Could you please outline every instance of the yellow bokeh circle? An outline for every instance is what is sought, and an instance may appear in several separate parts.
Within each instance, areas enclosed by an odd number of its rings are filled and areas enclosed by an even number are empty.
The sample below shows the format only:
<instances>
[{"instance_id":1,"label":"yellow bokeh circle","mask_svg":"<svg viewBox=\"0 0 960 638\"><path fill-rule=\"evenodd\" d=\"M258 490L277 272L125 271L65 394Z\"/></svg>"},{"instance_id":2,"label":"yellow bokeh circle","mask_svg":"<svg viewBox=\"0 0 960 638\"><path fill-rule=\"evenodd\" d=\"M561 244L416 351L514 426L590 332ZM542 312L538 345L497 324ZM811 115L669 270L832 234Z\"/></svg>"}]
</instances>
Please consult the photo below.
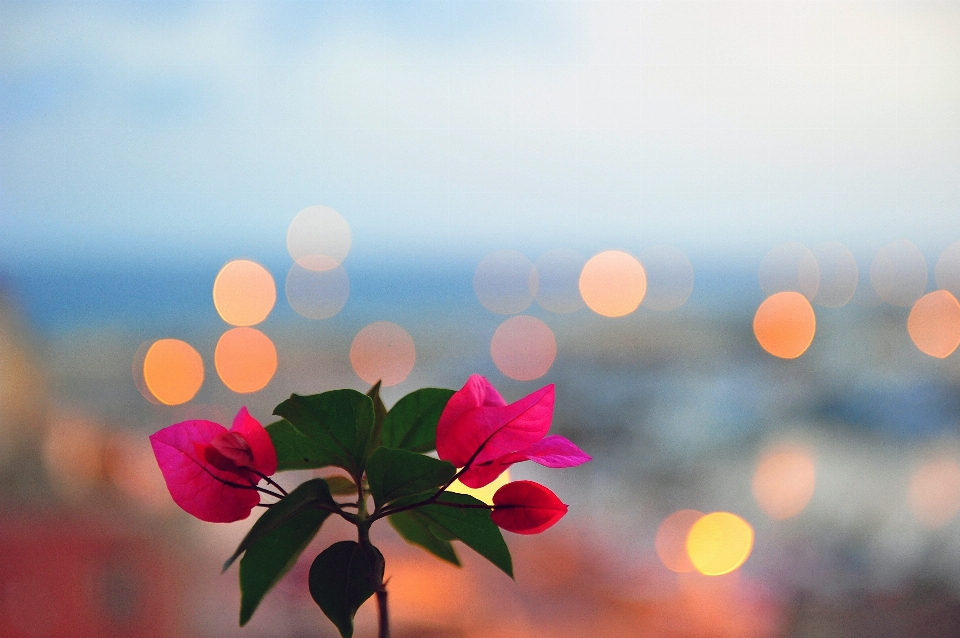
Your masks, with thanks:
<instances>
[{"instance_id":1,"label":"yellow bokeh circle","mask_svg":"<svg viewBox=\"0 0 960 638\"><path fill-rule=\"evenodd\" d=\"M703 516L692 525L687 537L687 551L691 562L697 571L705 575L722 575L736 570L747 560L753 548L754 534L753 528L742 518L729 512L715 512Z\"/></svg>"}]
</instances>

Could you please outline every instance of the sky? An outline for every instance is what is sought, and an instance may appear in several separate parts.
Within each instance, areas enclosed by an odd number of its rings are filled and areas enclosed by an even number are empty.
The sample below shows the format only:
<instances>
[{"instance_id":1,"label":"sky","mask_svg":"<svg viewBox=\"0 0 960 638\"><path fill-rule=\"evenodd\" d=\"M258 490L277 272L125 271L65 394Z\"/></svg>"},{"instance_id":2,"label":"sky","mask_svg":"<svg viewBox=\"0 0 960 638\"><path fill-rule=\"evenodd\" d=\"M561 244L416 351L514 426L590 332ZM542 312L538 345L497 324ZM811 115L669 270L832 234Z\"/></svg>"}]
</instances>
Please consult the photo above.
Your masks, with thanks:
<instances>
[{"instance_id":1,"label":"sky","mask_svg":"<svg viewBox=\"0 0 960 638\"><path fill-rule=\"evenodd\" d=\"M386 260L477 259L493 249L519 249L534 257L551 248L639 250L666 242L693 254L760 256L778 243L840 241L861 255L906 238L934 257L960 235L960 3L722 2L463 2L80 3L0 2L0 268L85 263L224 261L240 254L267 261L284 254L286 227L301 208L319 204L337 209L352 226L354 259Z\"/></svg>"}]
</instances>

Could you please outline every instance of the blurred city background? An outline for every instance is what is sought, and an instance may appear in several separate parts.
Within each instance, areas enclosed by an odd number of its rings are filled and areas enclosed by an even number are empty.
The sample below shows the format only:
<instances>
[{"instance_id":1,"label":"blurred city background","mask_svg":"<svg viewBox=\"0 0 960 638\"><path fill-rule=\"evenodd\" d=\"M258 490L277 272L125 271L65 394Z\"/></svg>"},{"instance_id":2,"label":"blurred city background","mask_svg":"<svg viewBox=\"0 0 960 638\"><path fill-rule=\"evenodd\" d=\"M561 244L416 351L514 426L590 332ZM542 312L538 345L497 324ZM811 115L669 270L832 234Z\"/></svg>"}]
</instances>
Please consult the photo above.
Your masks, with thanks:
<instances>
[{"instance_id":1,"label":"blurred city background","mask_svg":"<svg viewBox=\"0 0 960 638\"><path fill-rule=\"evenodd\" d=\"M558 392L553 428L594 456L590 464L561 471L514 465L511 477L542 480L571 508L562 522L537 537L506 536L515 558L516 584L464 548L460 571L401 541L386 524L373 532L386 557L395 637L587 636L960 636L960 218L960 5L953 2L315 2L183 3L0 3L0 635L13 638L77 636L297 637L337 635L306 591L310 550L241 630L236 567L221 576L220 567L252 523L202 524L173 506L150 450L148 435L174 422L199 417L227 424L242 404L263 424L286 396L383 382L387 406L419 386L459 388L471 373L485 374L510 402L551 382ZM369 603L358 612L358 637L375 635L375 611ZM351 532L331 520L315 540L317 549ZM288 488L306 476L279 475Z\"/></svg>"}]
</instances>

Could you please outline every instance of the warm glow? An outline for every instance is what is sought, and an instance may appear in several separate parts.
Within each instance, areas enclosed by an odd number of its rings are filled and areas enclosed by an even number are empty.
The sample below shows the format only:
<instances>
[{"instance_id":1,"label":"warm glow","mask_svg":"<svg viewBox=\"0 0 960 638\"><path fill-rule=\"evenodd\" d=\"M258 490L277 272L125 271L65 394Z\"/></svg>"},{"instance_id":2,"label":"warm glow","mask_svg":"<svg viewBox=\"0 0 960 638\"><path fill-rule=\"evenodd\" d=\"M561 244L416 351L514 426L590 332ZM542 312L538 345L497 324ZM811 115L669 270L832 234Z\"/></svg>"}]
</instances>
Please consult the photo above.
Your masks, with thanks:
<instances>
[{"instance_id":1,"label":"warm glow","mask_svg":"<svg viewBox=\"0 0 960 638\"><path fill-rule=\"evenodd\" d=\"M939 358L945 358L954 352L960 343L960 302L947 290L939 290L921 297L914 305L910 312L907 322L908 333L919 350L928 355Z\"/></svg>"},{"instance_id":2,"label":"warm glow","mask_svg":"<svg viewBox=\"0 0 960 638\"><path fill-rule=\"evenodd\" d=\"M819 268L819 286L812 301L822 306L836 308L842 307L850 301L857 289L859 278L859 271L855 257L849 249L839 242L832 241L822 243L814 247L812 251Z\"/></svg>"},{"instance_id":3,"label":"warm glow","mask_svg":"<svg viewBox=\"0 0 960 638\"><path fill-rule=\"evenodd\" d=\"M333 269L340 265L350 250L352 239L349 223L334 209L322 206L310 206L300 211L292 221L288 229L287 238L288 251L293 260L302 267L314 271L324 271Z\"/></svg>"},{"instance_id":4,"label":"warm glow","mask_svg":"<svg viewBox=\"0 0 960 638\"><path fill-rule=\"evenodd\" d=\"M174 339L163 339L153 343L147 351L143 363L143 375L146 386L156 399L165 405L175 405L187 402L193 398L202 385L204 377L203 362L198 352L190 345L182 341Z\"/></svg>"},{"instance_id":5,"label":"warm glow","mask_svg":"<svg viewBox=\"0 0 960 638\"><path fill-rule=\"evenodd\" d=\"M538 277L538 285L536 293L536 301L544 309L554 313L561 314L573 312L583 307L584 303L579 291L578 282L585 260L578 252L568 249L555 249L544 254L535 262L534 267Z\"/></svg>"},{"instance_id":6,"label":"warm glow","mask_svg":"<svg viewBox=\"0 0 960 638\"><path fill-rule=\"evenodd\" d=\"M669 570L680 573L689 572L695 569L687 552L686 543L689 532L694 523L705 515L700 511L686 509L673 512L663 521L658 529L655 539L655 549L658 556L663 563Z\"/></svg>"},{"instance_id":7,"label":"warm glow","mask_svg":"<svg viewBox=\"0 0 960 638\"><path fill-rule=\"evenodd\" d=\"M47 427L42 445L43 460L48 474L54 485L68 497L80 497L95 487L104 477L104 452L105 436L101 426L82 418L55 418Z\"/></svg>"},{"instance_id":8,"label":"warm glow","mask_svg":"<svg viewBox=\"0 0 960 638\"><path fill-rule=\"evenodd\" d=\"M769 296L779 292L790 291L799 292L810 300L816 295L820 281L820 274L817 260L812 252L800 243L793 242L781 245L769 251L761 262L758 275L760 286L765 295Z\"/></svg>"},{"instance_id":9,"label":"warm glow","mask_svg":"<svg viewBox=\"0 0 960 638\"><path fill-rule=\"evenodd\" d=\"M478 299L487 309L500 314L513 314L524 311L530 304L537 293L538 285L538 275L530 260L524 254L511 250L499 250L485 257L477 266L473 280L473 288Z\"/></svg>"},{"instance_id":10,"label":"warm glow","mask_svg":"<svg viewBox=\"0 0 960 638\"><path fill-rule=\"evenodd\" d=\"M158 512L172 509L175 507L157 463L148 439L142 436L131 433L114 433L107 440L104 457L106 474L117 490L140 506Z\"/></svg>"},{"instance_id":11,"label":"warm glow","mask_svg":"<svg viewBox=\"0 0 960 638\"><path fill-rule=\"evenodd\" d=\"M448 491L473 496L479 500L490 505L493 505L493 497L497 490L504 485L510 482L510 470L506 469L502 474L489 484L480 488L471 488L464 485L457 479L448 489Z\"/></svg>"},{"instance_id":12,"label":"warm glow","mask_svg":"<svg viewBox=\"0 0 960 638\"><path fill-rule=\"evenodd\" d=\"M927 286L928 274L926 260L918 247L906 240L901 240L881 248L875 257L870 269L870 280L878 296L885 302L902 307L910 307L922 296Z\"/></svg>"},{"instance_id":13,"label":"warm glow","mask_svg":"<svg viewBox=\"0 0 960 638\"><path fill-rule=\"evenodd\" d=\"M262 266L250 260L235 260L228 263L221 269L214 282L213 291L214 304L223 321L235 326L251 326L262 322L271 311L276 301L276 288L272 275Z\"/></svg>"},{"instance_id":14,"label":"warm glow","mask_svg":"<svg viewBox=\"0 0 960 638\"><path fill-rule=\"evenodd\" d=\"M268 384L277 369L278 362L276 349L272 341L264 334L258 330L246 327L240 327L229 330L223 334L217 344L215 352L215 366L222 381L231 390L238 393L252 393L260 390Z\"/></svg>"},{"instance_id":15,"label":"warm glow","mask_svg":"<svg viewBox=\"0 0 960 638\"><path fill-rule=\"evenodd\" d=\"M350 359L354 370L360 378L371 385L380 380L383 386L394 386L405 380L414 367L416 359L415 344L408 332L399 325L388 322L375 322L363 328L355 337L350 348Z\"/></svg>"},{"instance_id":16,"label":"warm glow","mask_svg":"<svg viewBox=\"0 0 960 638\"><path fill-rule=\"evenodd\" d=\"M960 463L954 458L947 455L927 460L915 471L910 480L907 498L909 508L919 522L930 529L940 528L954 518L960 510Z\"/></svg>"},{"instance_id":17,"label":"warm glow","mask_svg":"<svg viewBox=\"0 0 960 638\"><path fill-rule=\"evenodd\" d=\"M687 537L687 551L690 559L696 570L703 574L712 576L726 574L740 567L747 559L752 551L754 536L753 528L740 517L728 512L716 512L703 516L693 524Z\"/></svg>"},{"instance_id":18,"label":"warm glow","mask_svg":"<svg viewBox=\"0 0 960 638\"><path fill-rule=\"evenodd\" d=\"M579 279L579 287L582 298L590 309L598 314L609 317L619 317L632 313L641 303L646 292L647 285L645 272L639 261L625 252L611 250L600 253L591 258L584 266Z\"/></svg>"},{"instance_id":19,"label":"warm glow","mask_svg":"<svg viewBox=\"0 0 960 638\"><path fill-rule=\"evenodd\" d=\"M490 348L491 356L497 368L507 376L516 380L525 381L536 379L544 375L551 367L556 357L557 351L556 340L552 331L542 320L526 315L521 315L505 320L497 329L492 338Z\"/></svg>"},{"instance_id":20,"label":"warm glow","mask_svg":"<svg viewBox=\"0 0 960 638\"><path fill-rule=\"evenodd\" d=\"M774 356L789 359L798 357L804 353L813 341L816 328L815 314L809 301L800 292L781 292L768 297L759 307L755 315L753 325L755 337L763 349Z\"/></svg>"},{"instance_id":21,"label":"warm glow","mask_svg":"<svg viewBox=\"0 0 960 638\"><path fill-rule=\"evenodd\" d=\"M658 311L670 311L681 307L691 295L694 285L694 272L692 264L683 252L673 246L661 245L644 250L640 257L646 277L647 287L642 303L644 307Z\"/></svg>"},{"instance_id":22,"label":"warm glow","mask_svg":"<svg viewBox=\"0 0 960 638\"><path fill-rule=\"evenodd\" d=\"M804 447L797 445L777 446L765 452L757 464L752 483L754 497L762 510L772 518L780 520L792 517L800 513L808 504L813 496L816 480L816 471L811 453Z\"/></svg>"},{"instance_id":23,"label":"warm glow","mask_svg":"<svg viewBox=\"0 0 960 638\"><path fill-rule=\"evenodd\" d=\"M349 296L350 284L346 270L341 266L322 271L315 271L293 264L288 273L285 283L285 292L289 305L300 315L310 319L326 319L334 316L342 310Z\"/></svg>"}]
</instances>

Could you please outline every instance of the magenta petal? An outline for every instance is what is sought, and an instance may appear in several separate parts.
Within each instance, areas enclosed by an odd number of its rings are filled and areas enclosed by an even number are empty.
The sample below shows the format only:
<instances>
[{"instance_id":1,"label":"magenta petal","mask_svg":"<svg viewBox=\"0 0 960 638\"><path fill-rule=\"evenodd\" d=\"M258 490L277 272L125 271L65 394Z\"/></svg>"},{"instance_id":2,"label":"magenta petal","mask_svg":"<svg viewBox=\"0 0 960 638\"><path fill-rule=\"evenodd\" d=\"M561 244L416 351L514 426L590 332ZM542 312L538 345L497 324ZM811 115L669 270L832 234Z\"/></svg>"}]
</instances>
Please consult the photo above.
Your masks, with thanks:
<instances>
[{"instance_id":1,"label":"magenta petal","mask_svg":"<svg viewBox=\"0 0 960 638\"><path fill-rule=\"evenodd\" d=\"M506 455L504 462L513 463L525 460L531 460L541 465L552 468L576 467L593 459L573 443L564 437L557 435L552 435L544 438L526 449L516 453Z\"/></svg>"},{"instance_id":2,"label":"magenta petal","mask_svg":"<svg viewBox=\"0 0 960 638\"><path fill-rule=\"evenodd\" d=\"M154 453L173 500L184 510L202 520L210 522L230 522L246 518L259 501L259 494L256 490L227 486L223 481L244 485L249 485L248 472L225 471L211 466L202 455L207 444L215 437L228 431L222 426L209 421L193 420L172 425L159 431L150 437Z\"/></svg>"},{"instance_id":3,"label":"magenta petal","mask_svg":"<svg viewBox=\"0 0 960 638\"><path fill-rule=\"evenodd\" d=\"M568 509L551 490L540 484L530 481L515 481L505 485L496 492L493 498L494 509L490 516L493 522L503 529L520 534L534 534L542 532L560 520L566 513Z\"/></svg>"},{"instance_id":4,"label":"magenta petal","mask_svg":"<svg viewBox=\"0 0 960 638\"><path fill-rule=\"evenodd\" d=\"M269 435L260 423L250 415L245 405L239 411L234 420L231 431L242 435L249 445L253 456L253 462L248 466L267 477L276 473L278 463L274 446Z\"/></svg>"},{"instance_id":5,"label":"magenta petal","mask_svg":"<svg viewBox=\"0 0 960 638\"><path fill-rule=\"evenodd\" d=\"M543 438L551 426L555 395L552 383L509 405L501 407L486 407L478 409L475 421L478 431L484 434L479 443L484 447L475 459L475 464L493 460L508 453L525 449ZM473 417L472 413L461 418L466 419Z\"/></svg>"},{"instance_id":6,"label":"magenta petal","mask_svg":"<svg viewBox=\"0 0 960 638\"><path fill-rule=\"evenodd\" d=\"M504 456L489 462L480 465L474 464L460 475L459 479L462 484L471 488L479 488L487 485L491 483L513 464L518 461L504 461L509 457L515 455L504 455Z\"/></svg>"},{"instance_id":7,"label":"magenta petal","mask_svg":"<svg viewBox=\"0 0 960 638\"><path fill-rule=\"evenodd\" d=\"M470 376L462 388L453 394L447 403L438 421L436 442L439 458L453 462L459 466L464 465L477 447L467 451L460 440L462 433L456 424L461 417L468 411L485 406L502 406L507 404L493 386L483 376L474 374ZM459 464L452 459L460 459Z\"/></svg>"}]
</instances>

